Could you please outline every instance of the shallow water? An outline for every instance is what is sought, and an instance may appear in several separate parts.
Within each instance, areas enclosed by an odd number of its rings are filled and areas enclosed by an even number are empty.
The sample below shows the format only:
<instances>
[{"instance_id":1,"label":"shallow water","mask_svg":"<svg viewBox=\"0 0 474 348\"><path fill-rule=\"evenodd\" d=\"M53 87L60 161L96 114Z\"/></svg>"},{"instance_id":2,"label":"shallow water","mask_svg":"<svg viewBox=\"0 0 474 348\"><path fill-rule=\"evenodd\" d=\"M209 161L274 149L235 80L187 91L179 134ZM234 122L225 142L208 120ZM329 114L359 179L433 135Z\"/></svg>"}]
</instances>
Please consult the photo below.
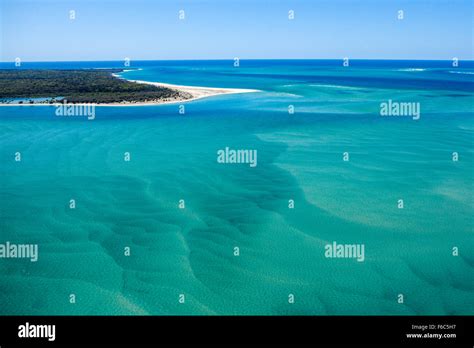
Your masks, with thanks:
<instances>
[{"instance_id":1,"label":"shallow water","mask_svg":"<svg viewBox=\"0 0 474 348\"><path fill-rule=\"evenodd\" d=\"M474 310L473 185L473 109L474 95L472 62L453 69L448 62L409 62L356 61L347 69L337 61L242 61L238 69L229 61L188 62L134 62L131 68L142 68L121 74L125 78L214 87L256 88L262 92L214 97L185 103L185 115L179 115L178 105L135 107L97 107L95 119L56 117L53 106L0 107L1 204L0 243L39 243L39 261L0 259L0 307L3 314L469 314ZM365 244L365 260L325 258L325 245L331 242ZM390 100L421 103L421 117L380 117L380 103ZM216 152L225 148L258 150L258 165L218 163ZM24 63L25 68L117 67L119 62L81 63ZM14 162L14 152L21 152L22 162ZM69 209L69 199L76 199L76 209ZM76 304L69 304L69 294L76 294ZM452 152L459 152L459 162L452 161ZM130 152L131 162L124 162L124 152ZM124 256L124 247L131 247L131 256ZM451 255L454 246L459 247L459 256ZM294 209L287 208L290 198L296 203ZM288 294L295 295L295 303L288 303ZM343 152L349 152L350 161L343 161ZM179 200L185 199L185 209L179 209ZM404 200L404 209L398 209L398 199ZM288 114L288 106L294 105L295 114ZM404 295L404 303L397 303L399 293ZM240 248L240 256L233 256L236 245ZM179 294L185 294L185 303L179 303Z\"/></svg>"}]
</instances>

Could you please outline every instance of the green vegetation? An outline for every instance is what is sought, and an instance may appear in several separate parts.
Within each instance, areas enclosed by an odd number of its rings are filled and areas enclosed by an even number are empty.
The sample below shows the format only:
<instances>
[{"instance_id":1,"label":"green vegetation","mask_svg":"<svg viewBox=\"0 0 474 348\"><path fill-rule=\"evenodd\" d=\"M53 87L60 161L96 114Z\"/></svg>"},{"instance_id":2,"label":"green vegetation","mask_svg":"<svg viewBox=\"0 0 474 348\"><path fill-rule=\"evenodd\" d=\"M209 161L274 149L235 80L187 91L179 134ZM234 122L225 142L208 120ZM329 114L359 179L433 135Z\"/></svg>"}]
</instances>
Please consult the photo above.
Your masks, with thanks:
<instances>
[{"instance_id":1,"label":"green vegetation","mask_svg":"<svg viewBox=\"0 0 474 348\"><path fill-rule=\"evenodd\" d=\"M136 83L114 77L111 73L119 73L123 69L108 69L94 70L90 69L76 70L14 70L0 69L0 99L5 100L11 99L50 98L47 102L51 103L56 102L53 98L62 97L71 103L99 103L142 102L162 100L182 100L191 98L190 94L163 87ZM31 100L24 103L32 103Z\"/></svg>"}]
</instances>

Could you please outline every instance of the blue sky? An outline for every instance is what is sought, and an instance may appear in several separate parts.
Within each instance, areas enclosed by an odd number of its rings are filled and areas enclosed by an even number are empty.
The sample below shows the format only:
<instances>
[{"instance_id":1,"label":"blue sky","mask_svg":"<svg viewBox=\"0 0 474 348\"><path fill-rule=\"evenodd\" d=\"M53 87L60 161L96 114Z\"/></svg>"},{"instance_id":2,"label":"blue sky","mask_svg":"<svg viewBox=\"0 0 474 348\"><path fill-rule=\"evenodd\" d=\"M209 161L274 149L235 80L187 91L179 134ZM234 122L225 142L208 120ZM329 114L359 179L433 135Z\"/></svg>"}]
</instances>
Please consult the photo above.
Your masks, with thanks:
<instances>
[{"instance_id":1,"label":"blue sky","mask_svg":"<svg viewBox=\"0 0 474 348\"><path fill-rule=\"evenodd\" d=\"M473 59L473 6L471 0L285 0L86 0L79 1L54 0L0 0L1 12L0 61L12 61L18 56L24 61L122 60L126 57L136 60L173 59L258 59L279 58L319 59L348 57L352 59L448 59L455 57L462 59ZM178 20L178 10L185 10L186 20ZM69 20L69 10L76 10L76 20ZM295 20L288 20L288 10L295 10ZM404 20L397 20L397 10L404 10Z\"/></svg>"}]
</instances>

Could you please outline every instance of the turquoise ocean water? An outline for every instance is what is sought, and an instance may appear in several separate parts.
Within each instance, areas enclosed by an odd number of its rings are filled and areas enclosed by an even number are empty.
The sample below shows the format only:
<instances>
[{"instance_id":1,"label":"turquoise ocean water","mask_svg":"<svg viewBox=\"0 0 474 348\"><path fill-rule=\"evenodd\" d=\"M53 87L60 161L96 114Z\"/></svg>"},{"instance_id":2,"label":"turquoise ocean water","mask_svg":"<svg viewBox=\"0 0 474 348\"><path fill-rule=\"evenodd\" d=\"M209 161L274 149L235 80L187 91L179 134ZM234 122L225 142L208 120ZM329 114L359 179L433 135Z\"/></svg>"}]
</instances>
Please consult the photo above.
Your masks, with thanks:
<instances>
[{"instance_id":1,"label":"turquoise ocean water","mask_svg":"<svg viewBox=\"0 0 474 348\"><path fill-rule=\"evenodd\" d=\"M465 61L453 68L450 61L353 61L345 68L340 61L244 61L236 69L231 61L133 62L124 78L201 86L251 88L261 92L219 96L185 103L185 115L179 114L179 105L131 107L97 107L95 119L57 117L53 106L0 107L0 243L38 243L39 260L0 259L0 313L5 314L260 314L264 315L421 314L470 314L474 313L473 148L474 63ZM365 244L365 260L325 258L324 247L331 242ZM257 149L258 165L216 163L218 149ZM380 116L380 103L389 101L420 103L421 118ZM121 62L25 63L22 68L98 68L123 67ZM76 199L76 209L69 209L69 199ZM22 162L14 161L15 152L21 152ZM131 162L124 162L124 152L130 152ZM404 200L404 209L398 209L398 199ZM343 162L343 153L348 151L350 160ZM453 152L459 153L459 161L452 161ZM185 200L185 209L179 209L179 200ZM288 200L294 200L294 209L288 209ZM240 247L240 256L234 256L234 247ZM76 295L76 303L70 304L70 294ZM453 247L458 247L459 255L453 256ZM289 294L294 295L294 303L288 303ZM131 255L123 255L128 245ZM287 112L291 104L295 114Z\"/></svg>"}]
</instances>

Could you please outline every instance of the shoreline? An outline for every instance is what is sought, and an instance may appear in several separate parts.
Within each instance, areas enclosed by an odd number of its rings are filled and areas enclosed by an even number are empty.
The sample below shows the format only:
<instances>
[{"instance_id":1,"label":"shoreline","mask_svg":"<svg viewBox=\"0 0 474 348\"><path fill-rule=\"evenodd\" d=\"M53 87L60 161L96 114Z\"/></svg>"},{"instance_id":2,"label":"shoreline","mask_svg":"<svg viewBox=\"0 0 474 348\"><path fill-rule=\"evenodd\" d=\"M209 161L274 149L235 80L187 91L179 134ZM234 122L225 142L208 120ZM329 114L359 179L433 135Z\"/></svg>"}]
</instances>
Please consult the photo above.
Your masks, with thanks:
<instances>
[{"instance_id":1,"label":"shoreline","mask_svg":"<svg viewBox=\"0 0 474 348\"><path fill-rule=\"evenodd\" d=\"M142 102L130 102L108 103L81 103L65 104L68 105L93 105L103 107L140 106L148 106L172 104L191 102L192 101L215 96L227 94L234 94L247 93L260 92L260 90L251 89L231 88L210 87L177 85L165 83L140 80L129 80L124 78L117 74L113 73L112 76L119 79L123 79L129 82L152 85L158 87L165 87L173 90L189 94L193 97L186 99L164 100L158 100ZM0 103L0 106L52 106L65 105L61 102L51 103L41 102L36 103Z\"/></svg>"}]
</instances>

